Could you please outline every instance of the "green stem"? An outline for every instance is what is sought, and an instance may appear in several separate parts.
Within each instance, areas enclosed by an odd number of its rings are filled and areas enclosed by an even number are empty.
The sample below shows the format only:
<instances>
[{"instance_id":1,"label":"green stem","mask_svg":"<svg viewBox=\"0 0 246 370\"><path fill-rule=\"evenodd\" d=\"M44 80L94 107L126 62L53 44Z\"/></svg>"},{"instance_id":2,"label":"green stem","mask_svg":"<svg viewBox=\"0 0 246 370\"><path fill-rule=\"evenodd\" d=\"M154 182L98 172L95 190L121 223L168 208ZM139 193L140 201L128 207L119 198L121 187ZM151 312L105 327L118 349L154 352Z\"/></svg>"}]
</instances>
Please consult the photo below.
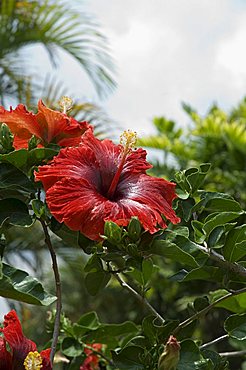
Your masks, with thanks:
<instances>
[{"instance_id":1,"label":"green stem","mask_svg":"<svg viewBox=\"0 0 246 370\"><path fill-rule=\"evenodd\" d=\"M150 304L146 298L141 295L124 280L120 275L120 274L117 273L113 275L115 276L115 277L123 288L127 289L139 302L145 305L147 309L163 323L165 322L164 318L156 311L154 307Z\"/></svg>"},{"instance_id":2,"label":"green stem","mask_svg":"<svg viewBox=\"0 0 246 370\"><path fill-rule=\"evenodd\" d=\"M246 288L242 288L242 289L235 291L229 293L222 297L221 297L209 305L189 318L180 323L176 329L174 330L173 335L175 335L183 328L187 326L195 320L206 314L215 306L225 300L229 298L240 294L246 292Z\"/></svg>"}]
</instances>

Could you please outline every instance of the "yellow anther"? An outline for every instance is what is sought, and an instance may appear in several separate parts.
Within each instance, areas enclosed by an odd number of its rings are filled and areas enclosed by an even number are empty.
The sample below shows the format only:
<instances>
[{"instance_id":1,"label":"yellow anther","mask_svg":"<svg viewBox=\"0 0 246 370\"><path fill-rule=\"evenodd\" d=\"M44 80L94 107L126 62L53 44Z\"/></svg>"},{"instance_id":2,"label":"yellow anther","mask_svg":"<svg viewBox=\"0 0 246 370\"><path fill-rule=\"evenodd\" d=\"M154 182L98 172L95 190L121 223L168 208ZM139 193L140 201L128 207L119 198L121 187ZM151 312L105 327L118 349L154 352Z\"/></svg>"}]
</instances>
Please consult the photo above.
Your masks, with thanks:
<instances>
[{"instance_id":1,"label":"yellow anther","mask_svg":"<svg viewBox=\"0 0 246 370\"><path fill-rule=\"evenodd\" d=\"M36 351L34 352L29 352L24 361L24 364L25 370L39 370L43 367L42 363L42 359L40 354Z\"/></svg>"},{"instance_id":2,"label":"yellow anther","mask_svg":"<svg viewBox=\"0 0 246 370\"><path fill-rule=\"evenodd\" d=\"M135 131L127 130L122 133L120 137L120 144L124 146L125 148L125 150L127 150L131 148L135 147L137 140L137 133Z\"/></svg>"},{"instance_id":3,"label":"yellow anther","mask_svg":"<svg viewBox=\"0 0 246 370\"><path fill-rule=\"evenodd\" d=\"M61 98L58 103L63 113L65 113L71 109L73 105L73 100L70 98L66 96L65 96L61 97Z\"/></svg>"}]
</instances>

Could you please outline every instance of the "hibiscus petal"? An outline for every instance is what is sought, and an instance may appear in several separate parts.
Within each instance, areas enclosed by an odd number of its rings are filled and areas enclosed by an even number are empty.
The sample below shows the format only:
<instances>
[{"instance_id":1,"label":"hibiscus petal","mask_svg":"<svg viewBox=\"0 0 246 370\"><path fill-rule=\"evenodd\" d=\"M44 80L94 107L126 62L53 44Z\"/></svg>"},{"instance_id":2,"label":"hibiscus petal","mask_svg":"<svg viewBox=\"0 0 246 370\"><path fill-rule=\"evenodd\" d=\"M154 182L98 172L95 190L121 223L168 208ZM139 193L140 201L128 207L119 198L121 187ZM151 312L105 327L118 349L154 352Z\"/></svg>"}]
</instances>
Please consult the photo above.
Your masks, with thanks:
<instances>
[{"instance_id":1,"label":"hibiscus petal","mask_svg":"<svg viewBox=\"0 0 246 370\"><path fill-rule=\"evenodd\" d=\"M12 370L12 359L11 354L7 351L6 346L5 340L1 337L0 338L0 370Z\"/></svg>"},{"instance_id":2,"label":"hibiscus petal","mask_svg":"<svg viewBox=\"0 0 246 370\"><path fill-rule=\"evenodd\" d=\"M34 135L38 137L38 138L42 138L43 133L37 121L36 116L32 113L27 111L24 105L20 104L15 109L8 111L1 107L0 108L0 122L3 122L7 124L14 135L16 135L22 139L30 139ZM20 149L20 147L16 147L16 149Z\"/></svg>"},{"instance_id":3,"label":"hibiscus petal","mask_svg":"<svg viewBox=\"0 0 246 370\"><path fill-rule=\"evenodd\" d=\"M103 215L104 202L109 202L107 199L100 195L97 191L89 182L84 179L74 179L76 178L69 179L67 178L55 183L46 193L46 200L51 212L59 222L64 222L67 226L73 230L79 230L91 239L94 240L99 240L99 233L103 231L104 224Z\"/></svg>"},{"instance_id":4,"label":"hibiscus petal","mask_svg":"<svg viewBox=\"0 0 246 370\"><path fill-rule=\"evenodd\" d=\"M81 179L79 178L85 178L98 188L99 188L101 183L101 179L99 171L99 165L92 150L90 148L82 147L76 148L63 148L60 152L53 160L49 165L39 166L39 172L35 172L35 177L36 181L42 181L45 190L47 190L57 181L65 177Z\"/></svg>"},{"instance_id":5,"label":"hibiscus petal","mask_svg":"<svg viewBox=\"0 0 246 370\"><path fill-rule=\"evenodd\" d=\"M52 141L55 142L61 146L74 146L79 144L81 140L81 135L91 126L85 121L79 122L63 113L58 111L53 110L45 106L41 99L38 103L38 110L37 119L40 125L43 129L46 134L46 138L45 139L48 143Z\"/></svg>"},{"instance_id":6,"label":"hibiscus petal","mask_svg":"<svg viewBox=\"0 0 246 370\"><path fill-rule=\"evenodd\" d=\"M51 362L50 359L50 354L51 350L50 348L45 350L44 350L40 352L40 353L42 360L42 370L51 370L52 368Z\"/></svg>"},{"instance_id":7,"label":"hibiscus petal","mask_svg":"<svg viewBox=\"0 0 246 370\"><path fill-rule=\"evenodd\" d=\"M8 313L8 314L4 316L4 327L0 331L2 331L5 340L7 341L11 348L13 353L13 369L22 368L23 363L28 353L31 351L33 352L37 350L36 344L24 336L22 331L21 324L15 311L13 310Z\"/></svg>"}]
</instances>

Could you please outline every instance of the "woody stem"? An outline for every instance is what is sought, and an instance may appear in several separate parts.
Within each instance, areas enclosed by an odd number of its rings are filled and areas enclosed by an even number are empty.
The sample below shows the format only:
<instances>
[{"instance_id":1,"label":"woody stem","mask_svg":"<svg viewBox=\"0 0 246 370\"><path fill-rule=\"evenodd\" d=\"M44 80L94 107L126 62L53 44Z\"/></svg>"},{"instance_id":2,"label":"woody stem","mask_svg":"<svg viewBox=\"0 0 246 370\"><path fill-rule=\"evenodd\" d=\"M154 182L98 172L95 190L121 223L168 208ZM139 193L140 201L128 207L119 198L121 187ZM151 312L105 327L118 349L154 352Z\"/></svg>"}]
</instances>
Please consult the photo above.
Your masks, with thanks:
<instances>
[{"instance_id":1,"label":"woody stem","mask_svg":"<svg viewBox=\"0 0 246 370\"><path fill-rule=\"evenodd\" d=\"M51 257L52 261L52 265L54 273L56 289L56 294L57 298L56 305L56 311L55 318L53 335L51 347L50 359L52 364L53 364L55 353L59 335L60 327L60 319L62 306L61 285L60 276L58 268L57 260L55 251L51 242L51 241L47 226L45 221L41 219L39 219L40 222L42 226L45 236L45 242L48 247Z\"/></svg>"}]
</instances>

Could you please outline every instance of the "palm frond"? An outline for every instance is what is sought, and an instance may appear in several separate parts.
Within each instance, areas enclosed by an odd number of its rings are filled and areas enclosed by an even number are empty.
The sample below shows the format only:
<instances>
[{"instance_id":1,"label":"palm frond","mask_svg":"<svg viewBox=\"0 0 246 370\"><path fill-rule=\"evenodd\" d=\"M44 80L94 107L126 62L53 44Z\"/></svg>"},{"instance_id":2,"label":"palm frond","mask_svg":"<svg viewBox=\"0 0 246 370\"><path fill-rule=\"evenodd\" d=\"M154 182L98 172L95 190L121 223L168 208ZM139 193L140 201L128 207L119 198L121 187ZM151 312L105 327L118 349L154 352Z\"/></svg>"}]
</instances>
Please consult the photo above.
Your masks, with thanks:
<instances>
[{"instance_id":1,"label":"palm frond","mask_svg":"<svg viewBox=\"0 0 246 370\"><path fill-rule=\"evenodd\" d=\"M0 4L0 42L1 46L0 55L0 59L16 52L25 46L40 42L45 48L53 65L57 64L59 55L58 51L63 50L78 61L87 73L94 84L97 91L100 96L113 90L115 86L113 75L114 73L113 63L108 50L107 41L97 26L87 14L73 10L69 5L58 0L52 2L52 0L32 1L2 0Z\"/></svg>"}]
</instances>

